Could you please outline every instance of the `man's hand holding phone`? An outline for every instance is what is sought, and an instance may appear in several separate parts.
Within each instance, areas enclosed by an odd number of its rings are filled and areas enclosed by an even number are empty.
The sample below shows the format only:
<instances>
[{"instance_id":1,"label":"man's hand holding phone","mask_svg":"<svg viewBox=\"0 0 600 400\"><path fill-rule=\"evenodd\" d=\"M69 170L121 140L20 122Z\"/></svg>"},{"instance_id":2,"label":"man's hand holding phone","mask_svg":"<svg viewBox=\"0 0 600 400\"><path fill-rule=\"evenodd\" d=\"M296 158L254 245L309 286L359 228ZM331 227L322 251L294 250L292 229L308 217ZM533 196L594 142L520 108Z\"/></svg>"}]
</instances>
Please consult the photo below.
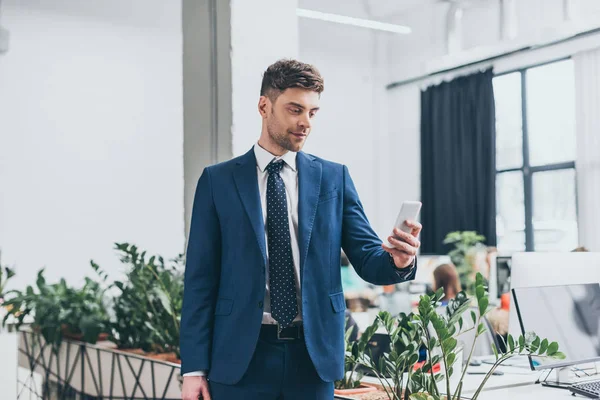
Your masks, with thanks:
<instances>
[{"instance_id":1,"label":"man's hand holding phone","mask_svg":"<svg viewBox=\"0 0 600 400\"><path fill-rule=\"evenodd\" d=\"M421 203L417 201L405 201L402 205L399 213L397 217L395 226L392 233L382 245L383 249L391 255L397 268L402 269L410 266L413 262L421 243L418 239L422 226L416 219L420 211Z\"/></svg>"}]
</instances>

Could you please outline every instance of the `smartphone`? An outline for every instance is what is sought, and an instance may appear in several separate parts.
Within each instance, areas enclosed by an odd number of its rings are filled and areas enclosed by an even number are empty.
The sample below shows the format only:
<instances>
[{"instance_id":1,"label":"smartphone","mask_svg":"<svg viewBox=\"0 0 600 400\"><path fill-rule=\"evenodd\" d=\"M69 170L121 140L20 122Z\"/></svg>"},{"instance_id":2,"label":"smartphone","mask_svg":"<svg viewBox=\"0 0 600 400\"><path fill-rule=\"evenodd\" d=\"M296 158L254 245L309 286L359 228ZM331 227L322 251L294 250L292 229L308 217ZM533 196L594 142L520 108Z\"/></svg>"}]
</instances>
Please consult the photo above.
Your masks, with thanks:
<instances>
[{"instance_id":1,"label":"smartphone","mask_svg":"<svg viewBox=\"0 0 600 400\"><path fill-rule=\"evenodd\" d=\"M395 223L394 227L404 232L409 233L411 232L411 228L406 225L405 222L407 220L416 220L419 214L422 204L421 202L417 201L404 201L402 204ZM384 242L384 246L388 248L394 248L387 240Z\"/></svg>"}]
</instances>

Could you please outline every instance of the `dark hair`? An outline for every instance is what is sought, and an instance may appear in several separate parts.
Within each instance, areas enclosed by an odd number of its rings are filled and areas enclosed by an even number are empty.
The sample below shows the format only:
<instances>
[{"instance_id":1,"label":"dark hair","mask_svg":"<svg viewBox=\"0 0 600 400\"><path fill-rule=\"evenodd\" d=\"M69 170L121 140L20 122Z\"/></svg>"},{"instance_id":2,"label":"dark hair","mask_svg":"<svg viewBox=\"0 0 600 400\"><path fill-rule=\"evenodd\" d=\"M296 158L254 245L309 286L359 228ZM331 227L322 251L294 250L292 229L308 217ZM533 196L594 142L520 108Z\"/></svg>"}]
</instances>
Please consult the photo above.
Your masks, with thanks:
<instances>
[{"instance_id":1,"label":"dark hair","mask_svg":"<svg viewBox=\"0 0 600 400\"><path fill-rule=\"evenodd\" d=\"M461 287L459 277L456 268L453 264L442 264L437 267L433 272L434 278L434 285L433 290L436 291L440 288L444 288L444 299L449 300L450 296L455 296L461 291ZM449 293L451 289L454 293Z\"/></svg>"},{"instance_id":2,"label":"dark hair","mask_svg":"<svg viewBox=\"0 0 600 400\"><path fill-rule=\"evenodd\" d=\"M260 95L269 97L271 101L275 101L278 96L284 91L289 88L300 88L316 92L320 94L324 89L324 82L319 72L314 66L292 59L282 59L269 66L263 75Z\"/></svg>"}]
</instances>

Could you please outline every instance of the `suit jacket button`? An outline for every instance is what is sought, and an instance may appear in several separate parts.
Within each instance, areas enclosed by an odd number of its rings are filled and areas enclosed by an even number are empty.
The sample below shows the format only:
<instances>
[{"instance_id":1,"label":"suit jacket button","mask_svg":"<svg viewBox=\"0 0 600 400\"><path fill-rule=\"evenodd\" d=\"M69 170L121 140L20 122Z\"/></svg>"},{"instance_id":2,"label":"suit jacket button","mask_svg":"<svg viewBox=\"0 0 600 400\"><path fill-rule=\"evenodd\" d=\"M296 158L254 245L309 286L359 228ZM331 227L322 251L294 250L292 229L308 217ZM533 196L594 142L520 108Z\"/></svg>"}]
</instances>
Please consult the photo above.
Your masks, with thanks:
<instances>
[{"instance_id":1,"label":"suit jacket button","mask_svg":"<svg viewBox=\"0 0 600 400\"><path fill-rule=\"evenodd\" d=\"M258 304L258 308L262 309L263 305L263 301L259 301Z\"/></svg>"}]
</instances>

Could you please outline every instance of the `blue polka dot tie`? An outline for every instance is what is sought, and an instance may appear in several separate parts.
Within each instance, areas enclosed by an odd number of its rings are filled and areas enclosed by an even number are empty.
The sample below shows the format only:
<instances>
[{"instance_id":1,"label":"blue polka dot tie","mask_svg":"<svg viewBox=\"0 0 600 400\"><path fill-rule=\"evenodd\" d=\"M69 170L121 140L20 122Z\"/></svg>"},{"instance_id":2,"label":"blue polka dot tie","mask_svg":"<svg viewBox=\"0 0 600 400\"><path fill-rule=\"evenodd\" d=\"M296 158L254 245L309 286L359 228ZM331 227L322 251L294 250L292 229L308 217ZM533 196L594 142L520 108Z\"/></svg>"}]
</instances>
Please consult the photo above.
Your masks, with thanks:
<instances>
[{"instance_id":1,"label":"blue polka dot tie","mask_svg":"<svg viewBox=\"0 0 600 400\"><path fill-rule=\"evenodd\" d=\"M267 226L269 261L269 284L271 308L271 316L278 322L281 329L290 325L298 313L294 267L291 244L285 187L280 172L283 167L283 161L272 162L266 167L269 174L267 185Z\"/></svg>"}]
</instances>

